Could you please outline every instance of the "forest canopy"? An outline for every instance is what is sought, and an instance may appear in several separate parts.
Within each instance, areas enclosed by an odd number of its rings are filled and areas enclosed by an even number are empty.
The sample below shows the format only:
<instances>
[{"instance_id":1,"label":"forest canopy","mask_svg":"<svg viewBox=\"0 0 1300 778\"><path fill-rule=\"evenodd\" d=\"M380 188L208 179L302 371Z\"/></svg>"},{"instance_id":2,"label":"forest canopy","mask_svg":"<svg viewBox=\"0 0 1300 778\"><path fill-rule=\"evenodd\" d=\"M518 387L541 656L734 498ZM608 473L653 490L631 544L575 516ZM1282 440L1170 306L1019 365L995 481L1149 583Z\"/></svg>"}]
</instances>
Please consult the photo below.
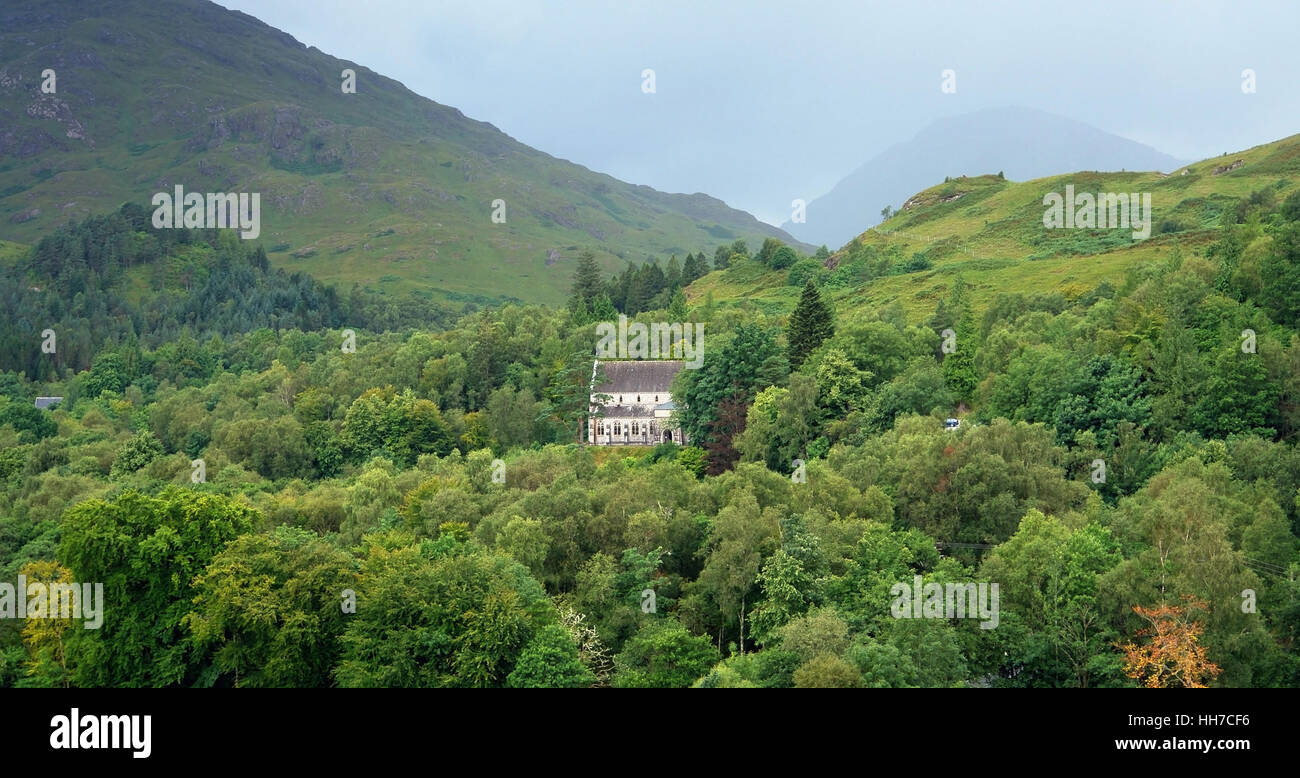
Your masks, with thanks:
<instances>
[{"instance_id":1,"label":"forest canopy","mask_svg":"<svg viewBox=\"0 0 1300 778\"><path fill-rule=\"evenodd\" d=\"M1300 685L1300 331L1300 207L1246 202L1206 250L1172 249L1081 296L1004 294L976 309L964 276L955 274L927 320L910 319L898 305L847 315L829 300L838 270L773 241L751 257L743 241L601 279L592 262L580 263L568 308L508 305L458 312L354 289L349 295L267 266L265 253L209 231L153 231L133 206L59 230L0 273L8 317L0 337L0 581L101 581L108 607L103 629L89 631L74 621L0 619L0 686L794 687ZM703 366L681 372L672 390L692 445L615 448L584 446L596 321L620 312L642 321L707 321ZM892 589L919 576L922 583L997 582L1001 616L992 630L969 618L897 618ZM751 273L790 272L799 300L790 314L689 298L687 287L708 273ZM860 272L918 272L903 262L860 256ZM54 355L38 348L47 326L59 335ZM35 409L35 396L63 397L53 409Z\"/></svg>"}]
</instances>

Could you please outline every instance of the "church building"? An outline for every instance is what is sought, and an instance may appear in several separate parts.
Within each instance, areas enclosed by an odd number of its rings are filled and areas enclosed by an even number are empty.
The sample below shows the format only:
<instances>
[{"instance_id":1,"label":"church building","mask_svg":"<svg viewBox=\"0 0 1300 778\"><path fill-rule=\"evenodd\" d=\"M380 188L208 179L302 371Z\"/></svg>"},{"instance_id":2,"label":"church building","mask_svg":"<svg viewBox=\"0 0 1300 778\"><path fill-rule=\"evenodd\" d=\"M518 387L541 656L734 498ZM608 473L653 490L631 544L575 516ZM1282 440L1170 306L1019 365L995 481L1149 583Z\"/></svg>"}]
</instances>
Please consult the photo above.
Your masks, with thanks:
<instances>
[{"instance_id":1,"label":"church building","mask_svg":"<svg viewBox=\"0 0 1300 778\"><path fill-rule=\"evenodd\" d=\"M588 442L595 445L656 445L665 441L687 446L683 430L673 426L670 418L676 407L669 389L673 379L683 367L683 361L654 360L598 361L593 364L593 385L597 375L603 371L605 380L598 386L593 386L591 398L591 415L588 426ZM606 395L602 402L598 395Z\"/></svg>"}]
</instances>

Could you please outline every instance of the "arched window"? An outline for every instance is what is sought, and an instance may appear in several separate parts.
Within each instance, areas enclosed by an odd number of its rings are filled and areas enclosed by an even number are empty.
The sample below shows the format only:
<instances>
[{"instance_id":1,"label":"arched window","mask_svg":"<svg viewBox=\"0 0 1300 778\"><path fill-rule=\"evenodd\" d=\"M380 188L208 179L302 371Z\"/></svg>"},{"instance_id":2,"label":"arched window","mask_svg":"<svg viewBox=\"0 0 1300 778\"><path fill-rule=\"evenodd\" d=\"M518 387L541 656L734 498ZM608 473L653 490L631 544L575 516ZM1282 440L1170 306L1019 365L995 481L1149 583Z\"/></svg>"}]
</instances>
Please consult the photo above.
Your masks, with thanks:
<instances>
[{"instance_id":1,"label":"arched window","mask_svg":"<svg viewBox=\"0 0 1300 778\"><path fill-rule=\"evenodd\" d=\"M636 399L637 403L641 403L641 395L638 394Z\"/></svg>"},{"instance_id":2,"label":"arched window","mask_svg":"<svg viewBox=\"0 0 1300 778\"><path fill-rule=\"evenodd\" d=\"M638 422L634 421L631 424L631 435L638 435Z\"/></svg>"},{"instance_id":3,"label":"arched window","mask_svg":"<svg viewBox=\"0 0 1300 778\"><path fill-rule=\"evenodd\" d=\"M598 422L597 427L597 434L601 435L605 434L605 426L604 422Z\"/></svg>"},{"instance_id":4,"label":"arched window","mask_svg":"<svg viewBox=\"0 0 1300 778\"><path fill-rule=\"evenodd\" d=\"M616 436L620 434L620 429L621 425L620 422L614 422L613 427L613 431Z\"/></svg>"}]
</instances>

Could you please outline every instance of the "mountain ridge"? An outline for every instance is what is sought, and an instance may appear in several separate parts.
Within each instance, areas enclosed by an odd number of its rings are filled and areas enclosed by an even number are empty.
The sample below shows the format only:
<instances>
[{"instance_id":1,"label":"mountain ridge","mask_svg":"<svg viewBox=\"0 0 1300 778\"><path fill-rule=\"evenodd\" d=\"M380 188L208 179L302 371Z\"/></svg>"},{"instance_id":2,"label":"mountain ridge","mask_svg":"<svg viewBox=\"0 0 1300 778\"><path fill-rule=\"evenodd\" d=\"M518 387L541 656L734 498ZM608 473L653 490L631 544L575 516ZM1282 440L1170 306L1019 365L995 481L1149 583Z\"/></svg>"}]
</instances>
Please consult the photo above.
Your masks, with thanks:
<instances>
[{"instance_id":1,"label":"mountain ridge","mask_svg":"<svg viewBox=\"0 0 1300 778\"><path fill-rule=\"evenodd\" d=\"M19 0L0 12L0 238L29 243L67 221L114 209L123 202L148 203L152 194L182 183L188 191L262 191L264 238L272 263L334 283L358 282L385 291L417 289L556 303L564 300L577 253L592 248L606 271L620 270L626 263L702 250L728 240L774 237L802 247L789 235L704 193L668 193L626 182L525 145L489 123L470 118L362 65L332 56L250 16L200 0L186 0L157 7L134 0L114 0L93 6ZM341 70L356 71L356 94L343 93ZM506 201L506 223L491 222L493 201ZM53 95L40 91L46 67L57 74Z\"/></svg>"},{"instance_id":2,"label":"mountain ridge","mask_svg":"<svg viewBox=\"0 0 1300 778\"><path fill-rule=\"evenodd\" d=\"M899 207L905 198L942 178L1002 172L1014 180L1028 180L1076 170L1173 170L1187 163L1149 147L1076 120L1031 108L1007 106L945 116L931 122L907 140L895 143L858 166L827 192L808 204L805 224L784 223L781 227L807 242L839 247L864 229L880 222L882 206ZM946 142L952 137L960 138L958 146Z\"/></svg>"},{"instance_id":3,"label":"mountain ridge","mask_svg":"<svg viewBox=\"0 0 1300 778\"><path fill-rule=\"evenodd\" d=\"M1237 214L1243 202L1280 202L1300 191L1300 133L1267 143L1186 164L1169 172L1079 171L1054 174L1025 181L1012 181L993 175L959 177L933 184L905 197L911 207L896 211L884 223L862 230L819 265L798 269L800 279L812 274L848 318L897 306L910 322L926 320L960 277L976 310L987 309L1002 294L1058 296L1067 302L1092 293L1104 283L1120 286L1130 273L1150 264L1166 262L1173 252L1200 258L1221 233L1224 218ZM1045 229L1043 219L1046 193L1063 191L1071 183L1077 192L1144 192L1153 194L1153 224L1149 238L1135 240L1130 229ZM692 301L711 299L719 306L753 307L778 317L790 312L800 297L795 272L773 272L752 262L696 280L686 292Z\"/></svg>"}]
</instances>

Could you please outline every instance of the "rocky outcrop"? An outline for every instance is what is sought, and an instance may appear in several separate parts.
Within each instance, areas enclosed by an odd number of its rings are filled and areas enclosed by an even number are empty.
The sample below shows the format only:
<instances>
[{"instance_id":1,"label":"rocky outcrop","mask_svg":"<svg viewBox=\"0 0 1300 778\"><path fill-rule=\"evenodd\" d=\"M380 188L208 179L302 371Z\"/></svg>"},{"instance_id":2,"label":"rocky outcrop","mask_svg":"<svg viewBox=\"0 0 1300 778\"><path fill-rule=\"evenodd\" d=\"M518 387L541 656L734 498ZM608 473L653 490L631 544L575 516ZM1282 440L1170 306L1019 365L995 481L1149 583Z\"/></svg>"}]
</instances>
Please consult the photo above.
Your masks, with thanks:
<instances>
[{"instance_id":1,"label":"rocky outcrop","mask_svg":"<svg viewBox=\"0 0 1300 778\"><path fill-rule=\"evenodd\" d=\"M1216 167L1212 172L1212 175L1220 175L1237 169L1243 166L1245 163L1244 159L1239 159L1228 165Z\"/></svg>"}]
</instances>

